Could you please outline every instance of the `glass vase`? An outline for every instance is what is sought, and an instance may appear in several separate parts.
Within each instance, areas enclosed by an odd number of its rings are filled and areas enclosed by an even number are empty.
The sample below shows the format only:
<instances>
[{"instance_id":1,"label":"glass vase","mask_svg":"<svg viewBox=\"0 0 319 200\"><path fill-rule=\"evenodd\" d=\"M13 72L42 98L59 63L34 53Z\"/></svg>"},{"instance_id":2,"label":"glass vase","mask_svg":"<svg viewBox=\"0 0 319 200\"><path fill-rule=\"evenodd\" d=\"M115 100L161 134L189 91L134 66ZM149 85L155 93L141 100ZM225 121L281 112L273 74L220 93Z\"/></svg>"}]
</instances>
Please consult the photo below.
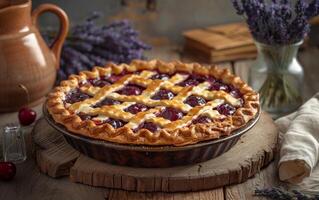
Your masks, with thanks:
<instances>
[{"instance_id":1,"label":"glass vase","mask_svg":"<svg viewBox=\"0 0 319 200\"><path fill-rule=\"evenodd\" d=\"M269 45L256 42L258 53L257 59L250 69L249 74L249 83L260 95L260 102L263 110L271 114L273 118L277 118L292 112L296 110L302 103L302 88L304 75L302 67L296 58L299 48L303 41L297 43L288 45Z\"/></svg>"}]
</instances>

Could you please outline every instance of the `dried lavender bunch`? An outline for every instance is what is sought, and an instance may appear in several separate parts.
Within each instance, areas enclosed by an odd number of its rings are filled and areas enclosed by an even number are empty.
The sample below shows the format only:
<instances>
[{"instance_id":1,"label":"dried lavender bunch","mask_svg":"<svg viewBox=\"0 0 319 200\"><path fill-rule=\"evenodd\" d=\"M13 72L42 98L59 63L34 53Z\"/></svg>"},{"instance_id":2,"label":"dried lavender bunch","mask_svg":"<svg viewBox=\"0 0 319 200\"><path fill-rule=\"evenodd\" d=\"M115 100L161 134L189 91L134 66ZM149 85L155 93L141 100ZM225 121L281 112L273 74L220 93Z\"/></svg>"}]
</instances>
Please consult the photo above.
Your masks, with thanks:
<instances>
[{"instance_id":1,"label":"dried lavender bunch","mask_svg":"<svg viewBox=\"0 0 319 200\"><path fill-rule=\"evenodd\" d=\"M259 42L272 45L277 44L281 45L284 44L292 44L301 41L307 35L310 30L308 20L313 17L319 14L319 0L313 0L309 3L305 0L298 0L293 7L292 3L288 0L274 0L270 1L260 0L232 0L233 5L239 15L243 15L245 18L253 37Z\"/></svg>"},{"instance_id":2,"label":"dried lavender bunch","mask_svg":"<svg viewBox=\"0 0 319 200\"><path fill-rule=\"evenodd\" d=\"M268 69L265 80L261 85L259 89L260 99L261 105L263 109L274 114L274 118L289 112L299 107L302 102L302 98L299 86L295 84L300 78L296 75L292 75L288 70L293 64L298 46L309 32L310 26L308 22L309 19L319 14L319 0L296 0L295 5L289 0L232 0L233 5L239 15L244 16L254 39L259 43L259 61L266 65Z\"/></svg>"},{"instance_id":3,"label":"dried lavender bunch","mask_svg":"<svg viewBox=\"0 0 319 200\"><path fill-rule=\"evenodd\" d=\"M315 196L308 195L296 190L288 191L285 190L277 187L270 187L272 188L259 189L255 189L255 196L260 196L267 197L271 199L278 200L294 200L292 199L299 200L319 200L319 195L313 195Z\"/></svg>"},{"instance_id":4,"label":"dried lavender bunch","mask_svg":"<svg viewBox=\"0 0 319 200\"><path fill-rule=\"evenodd\" d=\"M76 25L72 27L63 47L61 57L60 69L58 73L57 83L62 80L66 79L70 74L74 74L84 70L89 70L94 66L104 66L107 62L122 63L128 63L135 59L144 59L143 54L145 50L149 50L150 46L142 42L138 37L138 32L136 31L128 20L115 21L108 25L98 26L95 21L103 16L98 12L94 12L85 19L83 23ZM53 40L56 33L49 30L44 31L44 35L49 44Z\"/></svg>"}]
</instances>

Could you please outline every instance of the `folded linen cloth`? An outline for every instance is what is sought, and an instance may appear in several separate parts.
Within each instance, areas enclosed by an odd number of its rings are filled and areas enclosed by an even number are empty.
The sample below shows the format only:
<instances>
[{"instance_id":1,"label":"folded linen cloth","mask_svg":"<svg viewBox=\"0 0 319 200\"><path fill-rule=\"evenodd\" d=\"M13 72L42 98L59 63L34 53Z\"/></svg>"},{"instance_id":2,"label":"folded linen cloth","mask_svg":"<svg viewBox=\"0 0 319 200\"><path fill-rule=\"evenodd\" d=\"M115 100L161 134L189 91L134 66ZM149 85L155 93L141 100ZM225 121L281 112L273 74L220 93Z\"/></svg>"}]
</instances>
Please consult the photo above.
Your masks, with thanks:
<instances>
[{"instance_id":1,"label":"folded linen cloth","mask_svg":"<svg viewBox=\"0 0 319 200\"><path fill-rule=\"evenodd\" d=\"M279 128L280 133L279 137L281 146L280 150L279 169L279 176L280 180L290 183L295 184L301 183L302 187L308 188L319 193L319 166L316 167L319 157L319 93L318 93L308 101L294 113L276 120L276 123Z\"/></svg>"}]
</instances>

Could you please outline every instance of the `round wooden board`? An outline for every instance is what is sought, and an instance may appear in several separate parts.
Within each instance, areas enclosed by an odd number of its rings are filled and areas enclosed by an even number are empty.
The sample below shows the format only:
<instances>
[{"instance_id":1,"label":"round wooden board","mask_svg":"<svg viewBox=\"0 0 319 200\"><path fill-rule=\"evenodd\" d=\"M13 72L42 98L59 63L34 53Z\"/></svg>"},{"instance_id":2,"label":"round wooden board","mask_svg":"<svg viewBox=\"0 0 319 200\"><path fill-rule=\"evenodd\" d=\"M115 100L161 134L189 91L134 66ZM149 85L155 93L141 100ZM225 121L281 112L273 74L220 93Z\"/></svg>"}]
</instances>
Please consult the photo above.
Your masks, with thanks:
<instances>
[{"instance_id":1,"label":"round wooden board","mask_svg":"<svg viewBox=\"0 0 319 200\"><path fill-rule=\"evenodd\" d=\"M70 146L66 142L61 133L50 127L44 119L39 120L35 126L33 132L33 138L36 145L36 159L41 172L45 173L52 177L69 176L71 181L89 185L143 192L151 192L160 191L165 192L188 191L193 191L216 188L227 185L243 182L257 173L273 160L277 139L278 131L273 121L269 115L263 112L257 124L249 131L243 135L235 146L227 152L216 158L205 162L187 166L183 166L168 168L137 168L117 166L97 161L81 154Z\"/></svg>"}]
</instances>

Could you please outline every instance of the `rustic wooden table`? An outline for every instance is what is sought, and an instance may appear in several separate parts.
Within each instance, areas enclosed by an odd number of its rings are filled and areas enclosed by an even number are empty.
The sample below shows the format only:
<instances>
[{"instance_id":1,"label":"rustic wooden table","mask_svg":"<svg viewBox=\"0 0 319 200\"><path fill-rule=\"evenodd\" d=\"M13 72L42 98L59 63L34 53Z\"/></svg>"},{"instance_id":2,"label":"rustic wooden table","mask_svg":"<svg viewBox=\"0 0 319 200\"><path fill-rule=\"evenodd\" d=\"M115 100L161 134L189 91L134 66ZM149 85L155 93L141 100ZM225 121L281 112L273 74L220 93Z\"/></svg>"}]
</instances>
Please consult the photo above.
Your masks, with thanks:
<instances>
[{"instance_id":1,"label":"rustic wooden table","mask_svg":"<svg viewBox=\"0 0 319 200\"><path fill-rule=\"evenodd\" d=\"M130 199L160 199L164 200L173 199L193 200L197 199L206 200L210 200L215 199L219 200L255 199L261 199L263 198L253 196L254 189L272 186L276 186L281 183L277 180L275 161L255 176L244 183L206 191L182 193L141 193L93 187L80 184L73 183L65 178L54 179L40 173L36 165L31 151L27 161L22 164L17 164L17 174L14 180L10 182L0 182L0 200L25 200L66 199L70 200L93 199L121 200ZM305 71L304 100L308 100L316 91L319 91L319 82L316 80L319 73L319 68L316 57L319 56L319 48L311 47L304 50L299 53L299 59L304 67ZM191 59L182 55L180 49L175 47L160 47L152 50L148 56L151 58L158 58L164 60L175 60L192 61ZM238 75L246 80L249 65L253 62L250 60L246 60L230 63L222 63L221 66L229 68ZM17 113L0 114L0 125L16 120ZM41 106L34 108L41 114ZM28 143L31 144L30 138L30 134L27 134ZM32 149L29 144L28 149Z\"/></svg>"}]
</instances>

